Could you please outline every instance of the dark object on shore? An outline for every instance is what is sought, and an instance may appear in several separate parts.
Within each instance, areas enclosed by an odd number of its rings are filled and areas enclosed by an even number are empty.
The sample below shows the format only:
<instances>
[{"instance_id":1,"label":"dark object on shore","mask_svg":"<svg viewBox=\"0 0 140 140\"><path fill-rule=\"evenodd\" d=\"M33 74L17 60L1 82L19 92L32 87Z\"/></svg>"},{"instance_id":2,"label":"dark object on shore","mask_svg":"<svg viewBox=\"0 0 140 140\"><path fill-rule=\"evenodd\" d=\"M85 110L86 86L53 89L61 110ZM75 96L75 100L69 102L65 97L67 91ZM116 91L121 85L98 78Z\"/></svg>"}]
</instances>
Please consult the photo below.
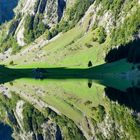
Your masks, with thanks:
<instances>
[{"instance_id":1,"label":"dark object on shore","mask_svg":"<svg viewBox=\"0 0 140 140\"><path fill-rule=\"evenodd\" d=\"M44 69L40 68L37 68L33 70L34 78L37 79L43 79L45 77L43 75L46 71Z\"/></svg>"},{"instance_id":2,"label":"dark object on shore","mask_svg":"<svg viewBox=\"0 0 140 140\"><path fill-rule=\"evenodd\" d=\"M88 62L88 67L92 67L93 66L91 61Z\"/></svg>"},{"instance_id":3,"label":"dark object on shore","mask_svg":"<svg viewBox=\"0 0 140 140\"><path fill-rule=\"evenodd\" d=\"M88 87L91 88L92 86L92 80L89 79L88 82Z\"/></svg>"}]
</instances>

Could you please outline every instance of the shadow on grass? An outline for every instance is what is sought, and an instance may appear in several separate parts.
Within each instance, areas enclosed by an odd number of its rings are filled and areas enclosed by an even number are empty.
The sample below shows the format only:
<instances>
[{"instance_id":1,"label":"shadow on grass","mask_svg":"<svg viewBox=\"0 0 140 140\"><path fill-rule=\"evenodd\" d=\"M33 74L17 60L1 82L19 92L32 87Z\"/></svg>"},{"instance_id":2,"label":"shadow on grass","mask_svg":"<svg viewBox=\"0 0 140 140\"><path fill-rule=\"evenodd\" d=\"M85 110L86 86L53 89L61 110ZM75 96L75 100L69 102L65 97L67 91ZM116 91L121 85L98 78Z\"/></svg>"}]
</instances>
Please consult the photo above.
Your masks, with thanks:
<instances>
[{"instance_id":1,"label":"shadow on grass","mask_svg":"<svg viewBox=\"0 0 140 140\"><path fill-rule=\"evenodd\" d=\"M119 60L122 59L126 58L128 62L136 64L136 63L140 63L140 39L136 39L134 40L129 43L125 45L122 45L117 48L114 48L110 50L106 56L105 60L107 63L111 63Z\"/></svg>"}]
</instances>

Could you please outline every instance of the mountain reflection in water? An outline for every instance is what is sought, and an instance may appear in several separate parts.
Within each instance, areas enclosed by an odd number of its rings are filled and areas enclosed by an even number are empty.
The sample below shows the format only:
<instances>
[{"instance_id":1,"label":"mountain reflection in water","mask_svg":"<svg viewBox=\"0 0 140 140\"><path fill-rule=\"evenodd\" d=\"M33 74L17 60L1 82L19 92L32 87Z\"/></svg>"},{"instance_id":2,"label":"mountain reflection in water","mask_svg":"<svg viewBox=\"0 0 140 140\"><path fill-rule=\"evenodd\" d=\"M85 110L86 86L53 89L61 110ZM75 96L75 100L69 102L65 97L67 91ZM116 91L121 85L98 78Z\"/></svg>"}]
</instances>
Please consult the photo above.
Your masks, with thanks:
<instances>
[{"instance_id":1,"label":"mountain reflection in water","mask_svg":"<svg viewBox=\"0 0 140 140\"><path fill-rule=\"evenodd\" d=\"M12 132L12 130L9 126L2 123L0 123L0 139L3 140L13 140L12 136L11 138Z\"/></svg>"},{"instance_id":2,"label":"mountain reflection in water","mask_svg":"<svg viewBox=\"0 0 140 140\"><path fill-rule=\"evenodd\" d=\"M75 87L73 87L74 91L76 87L74 84L75 83L80 81L81 83L86 81L86 87L80 87L81 91L80 90L76 92L80 92L82 99L78 100L78 96L65 98L67 99L60 100L61 102L56 102L56 106L52 106L51 105L51 109L45 110L49 116L49 117L43 114L33 106L36 104L31 101L29 97L29 108L28 106L24 114L28 113L26 117L27 120L23 122L28 124L24 125L31 131L33 132L33 137L37 137L43 140L43 136L40 132L44 131L40 126L39 122L44 123L50 128L45 129L50 133L51 126L54 130L52 137L58 136L58 140L60 140L61 136L61 128L49 120L51 118L55 118L55 121L58 121L58 125L61 121L66 128L70 126L75 129L75 133L79 133L79 135L83 135L81 131L77 127L70 119L74 120L73 116L69 119L69 117L65 117L61 118L58 114L59 114L59 110L54 111L57 106L62 108L61 103L62 102L65 102L66 107L67 107L78 114L83 115L84 120L87 124L88 119L83 112L87 107L94 112L98 113L97 109L98 110L102 111L102 115L105 113L104 104L101 100L101 104L95 106L91 106L94 101L94 97L89 100L85 100L85 96L88 92L92 92L89 96L97 94L99 99L102 93L101 93L97 87L97 90L93 90L97 84L98 86L102 85L105 88L103 92L105 91L105 96L112 102L116 102L122 106L124 106L133 111L139 113L140 111L140 89L139 80L140 82L139 76L139 71L133 71L138 73L133 75L137 77L130 76L131 78L127 77L127 73L121 73L120 75L114 74L107 74L95 73L94 68L84 69L78 69L56 68L50 68L42 69L44 68L38 69L40 68L34 69L16 69L6 68L5 66L1 66L1 84L4 85L7 83L10 83L11 87L14 88L14 80L19 80L23 78L29 80L29 79L38 82L44 82L45 86L47 86L47 82L44 81L50 81L50 83L55 85L56 78L58 82L57 84L61 86L61 81L65 80L65 83L70 81ZM9 104L13 103L13 101L11 102L8 100L14 100L13 98L9 99L4 94L4 98L1 99L1 103L8 112L10 117L14 115L13 109L9 110ZM12 127L16 127L17 133L21 128L17 120ZM79 108L78 103L85 101L87 102L82 103L83 113ZM76 100L76 104L72 105L71 100ZM9 133L12 135L12 131L8 131L7 127L7 137ZM5 135L5 131L1 131L1 135L3 136ZM89 123L88 123L86 128L91 129ZM11 140L12 137L7 138L2 140ZM38 99L37 99L40 104L44 104ZM21 94L23 95L24 89L20 89L23 90ZM48 98L55 95L49 95ZM39 134L34 133L36 130ZM27 85L24 85L25 90ZM12 120L15 120L14 116ZM71 122L69 124L65 122ZM3 126L1 130L4 130ZM89 91L86 93L87 89ZM18 100L23 100L22 98ZM26 112L28 110L31 112ZM101 118L98 120L101 121ZM81 90L84 89L86 90ZM103 115L102 118L103 120Z\"/></svg>"}]
</instances>

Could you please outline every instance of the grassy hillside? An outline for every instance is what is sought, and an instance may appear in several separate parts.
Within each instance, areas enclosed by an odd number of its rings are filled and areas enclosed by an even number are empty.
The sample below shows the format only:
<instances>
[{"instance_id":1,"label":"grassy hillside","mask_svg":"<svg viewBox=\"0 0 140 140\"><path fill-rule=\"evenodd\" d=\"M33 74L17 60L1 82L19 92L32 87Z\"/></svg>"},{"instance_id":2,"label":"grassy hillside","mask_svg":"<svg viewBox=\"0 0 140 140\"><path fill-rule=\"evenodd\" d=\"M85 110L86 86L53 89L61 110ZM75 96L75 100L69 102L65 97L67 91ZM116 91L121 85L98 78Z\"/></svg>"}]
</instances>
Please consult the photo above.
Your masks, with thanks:
<instances>
[{"instance_id":1,"label":"grassy hillside","mask_svg":"<svg viewBox=\"0 0 140 140\"><path fill-rule=\"evenodd\" d=\"M134 35L136 36L138 32L139 22L138 23L139 17L138 2L135 6L135 0L129 3L131 5L125 5L126 0L124 3L117 0L111 3L107 1L97 1L88 9L91 3L86 3L86 0L82 3L78 0L76 2L80 5L75 4L76 7L70 7L66 13L67 15L56 27L52 32L56 31L61 32L56 37L48 41L45 33L37 39L21 49L17 54L13 55L0 63L6 65L7 68L1 67L1 73L2 77L5 81L4 85L9 89L16 92L19 96L30 103L42 112L47 112L45 105L61 116L65 115L69 119L74 122L83 133L86 138L89 139L94 136L100 139L117 139L121 138L126 139L135 139L139 138L139 127L137 126L136 119L132 115L131 108L124 106L120 106L117 101L113 102L109 100L105 94L106 92L105 87L111 87L119 90L123 92L127 90L127 88L134 86L134 79L139 76L139 72L136 67L138 66L128 62L126 58L110 63L105 63L106 56L115 46L123 44L124 45L131 40L132 40ZM33 72L37 68L42 68L46 69L45 77L43 80L35 79ZM108 12L112 12L112 21L111 22L104 23L105 15L109 16ZM123 11L128 12L129 10L134 14L123 14ZM92 67L88 69L89 62L92 62ZM67 128L63 126L64 132L67 132ZM125 16L127 17L124 21L120 22ZM106 134L104 134L104 128L106 128ZM126 113L128 118L125 122ZM118 133L119 128L123 129ZM117 9L121 6L121 10ZM134 130L136 130L135 136L134 134ZM109 25L112 29L108 28ZM45 45L41 45L45 42ZM83 13L83 8L85 8ZM115 18L115 23L113 22ZM58 121L57 116L56 119Z\"/></svg>"}]
</instances>

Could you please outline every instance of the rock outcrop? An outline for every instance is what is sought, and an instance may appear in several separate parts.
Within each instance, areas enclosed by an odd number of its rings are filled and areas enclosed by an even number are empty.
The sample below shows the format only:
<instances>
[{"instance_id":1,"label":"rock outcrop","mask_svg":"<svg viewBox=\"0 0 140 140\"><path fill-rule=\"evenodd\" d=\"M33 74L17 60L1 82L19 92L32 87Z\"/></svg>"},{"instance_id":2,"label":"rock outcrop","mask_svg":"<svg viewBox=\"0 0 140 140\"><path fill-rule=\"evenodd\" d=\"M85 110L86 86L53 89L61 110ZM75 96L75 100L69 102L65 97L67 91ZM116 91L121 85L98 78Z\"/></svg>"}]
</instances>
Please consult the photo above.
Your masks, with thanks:
<instances>
[{"instance_id":1,"label":"rock outcrop","mask_svg":"<svg viewBox=\"0 0 140 140\"><path fill-rule=\"evenodd\" d=\"M11 1L12 4L11 4L5 0L4 1L0 3L0 23L6 21L7 19L7 21L13 18L14 18L11 23L10 28L9 26L8 36L11 35L15 37L20 47L21 46L27 45L24 39L25 25L26 19L27 21L27 16L33 17L33 22L37 22L38 25L39 19L42 24L46 25L46 27L50 28L57 24L61 19L63 16L64 10L66 6L66 0L20 0L15 2ZM6 15L5 12L3 9L4 7L5 9L5 4L9 11ZM32 27L35 28L37 27ZM17 7L16 5L17 3Z\"/></svg>"}]
</instances>

